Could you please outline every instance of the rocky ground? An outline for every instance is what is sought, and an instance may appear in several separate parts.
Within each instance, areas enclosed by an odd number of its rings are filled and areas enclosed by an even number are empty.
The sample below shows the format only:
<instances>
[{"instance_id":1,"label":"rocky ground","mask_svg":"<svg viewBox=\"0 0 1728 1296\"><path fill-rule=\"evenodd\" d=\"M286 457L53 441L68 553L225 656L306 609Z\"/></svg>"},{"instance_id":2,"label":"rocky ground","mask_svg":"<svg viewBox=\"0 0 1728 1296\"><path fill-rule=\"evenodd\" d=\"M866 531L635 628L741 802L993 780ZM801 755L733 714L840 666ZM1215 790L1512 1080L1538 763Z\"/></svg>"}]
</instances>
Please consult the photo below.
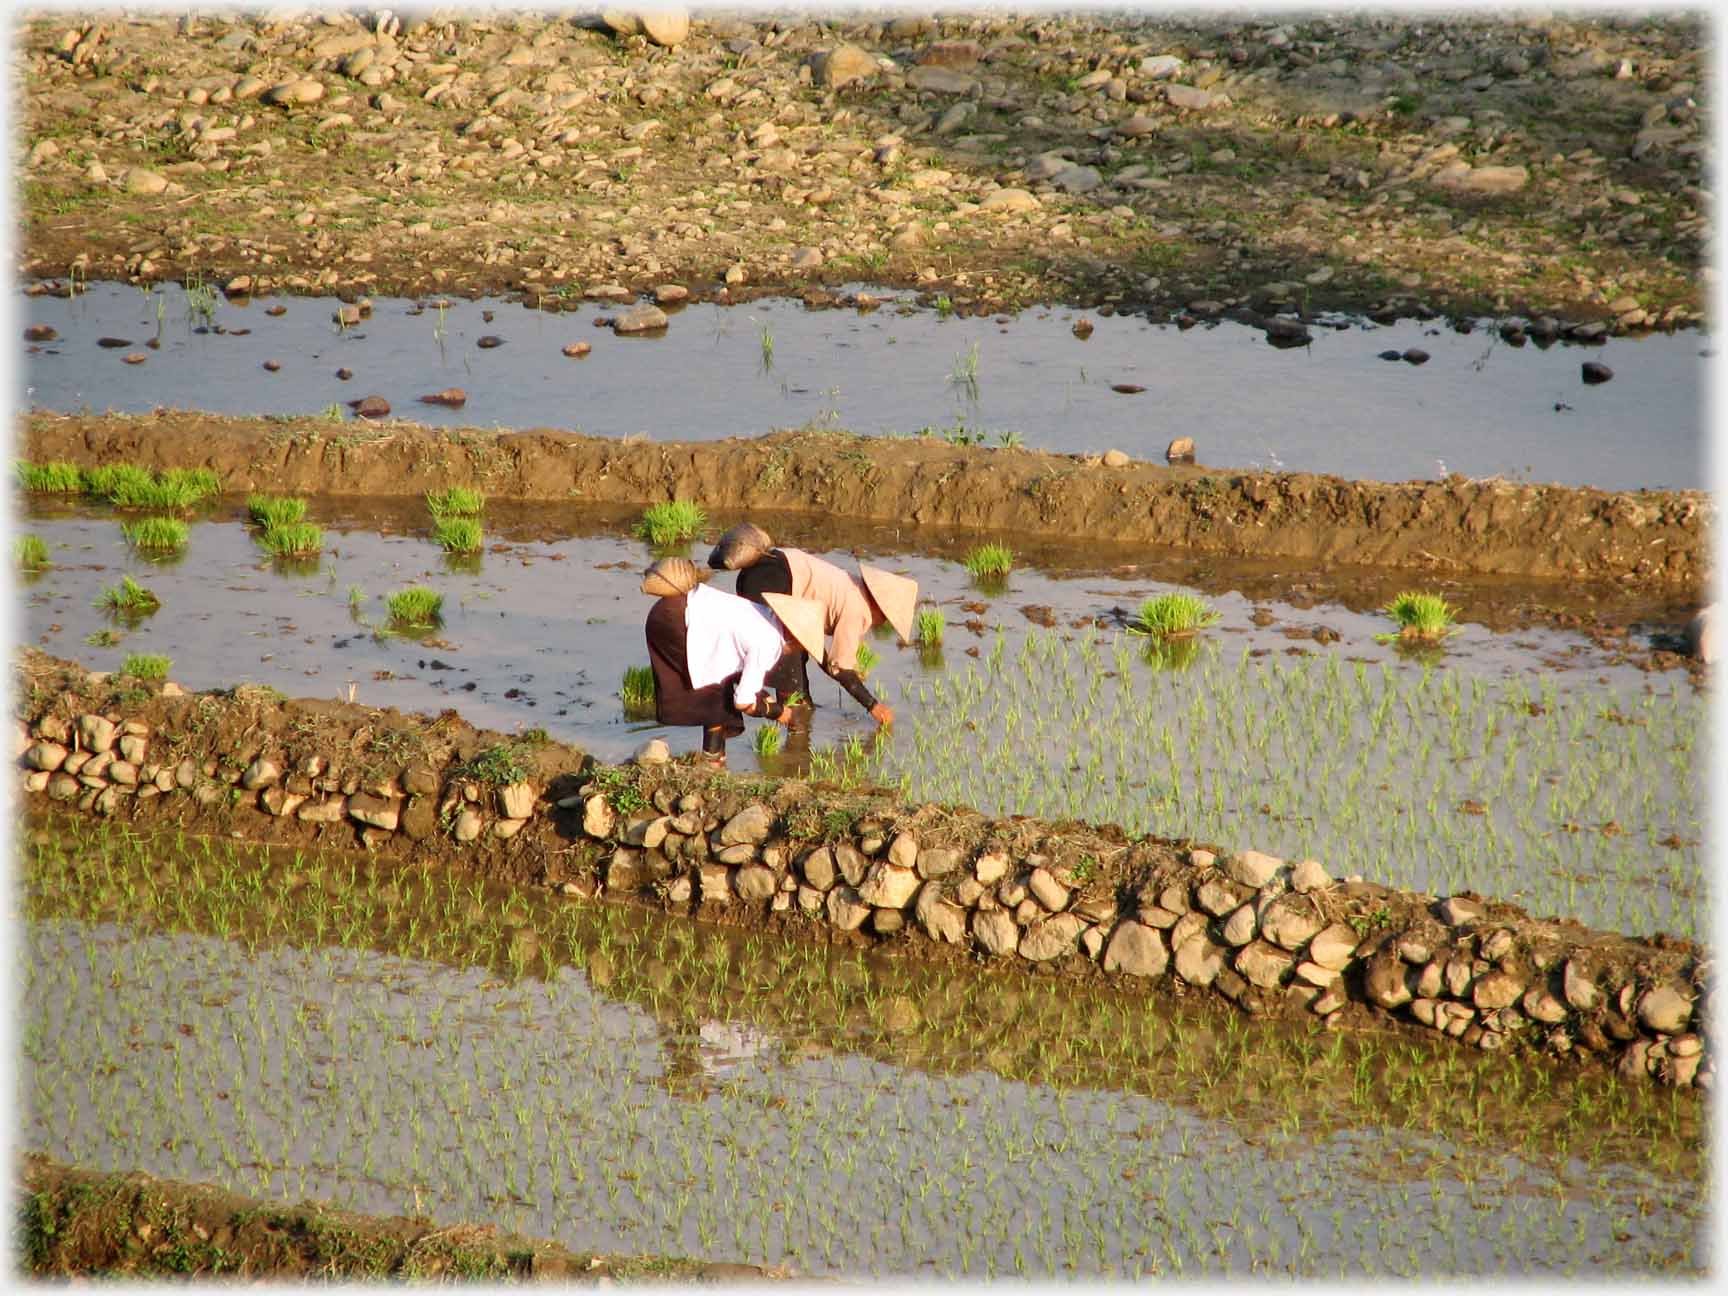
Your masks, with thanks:
<instances>
[{"instance_id":1,"label":"rocky ground","mask_svg":"<svg viewBox=\"0 0 1728 1296\"><path fill-rule=\"evenodd\" d=\"M550 302L675 286L697 297L736 297L850 282L919 285L962 310L993 310L1039 300L1165 313L1197 300L1278 308L1549 314L1625 328L1679 325L1700 316L1706 223L1706 30L1700 15L1272 14L842 18L706 12L628 35L588 16L276 11L252 13L25 13L15 26L24 274L153 280L203 275L258 291L511 292Z\"/></svg>"}]
</instances>

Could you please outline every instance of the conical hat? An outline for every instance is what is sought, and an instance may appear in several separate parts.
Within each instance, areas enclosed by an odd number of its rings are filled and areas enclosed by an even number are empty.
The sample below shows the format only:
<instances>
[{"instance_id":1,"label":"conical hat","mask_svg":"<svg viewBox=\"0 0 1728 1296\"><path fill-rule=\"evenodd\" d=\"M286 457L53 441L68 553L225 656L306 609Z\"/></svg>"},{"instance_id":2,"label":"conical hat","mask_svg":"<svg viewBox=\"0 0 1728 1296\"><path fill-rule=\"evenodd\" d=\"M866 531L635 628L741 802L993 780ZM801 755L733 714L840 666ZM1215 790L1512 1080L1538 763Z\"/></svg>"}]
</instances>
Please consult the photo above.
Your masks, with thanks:
<instances>
[{"instance_id":1,"label":"conical hat","mask_svg":"<svg viewBox=\"0 0 1728 1296\"><path fill-rule=\"evenodd\" d=\"M753 565L773 547L773 541L766 531L750 522L742 522L729 529L720 539L710 554L708 561L709 566L717 570L739 570Z\"/></svg>"},{"instance_id":2,"label":"conical hat","mask_svg":"<svg viewBox=\"0 0 1728 1296\"><path fill-rule=\"evenodd\" d=\"M817 601L771 592L762 594L763 599L785 628L805 651L818 662L824 661L825 647L825 619L823 606Z\"/></svg>"},{"instance_id":3,"label":"conical hat","mask_svg":"<svg viewBox=\"0 0 1728 1296\"><path fill-rule=\"evenodd\" d=\"M903 642L911 643L918 589L917 581L859 562L859 573L871 595Z\"/></svg>"}]
</instances>

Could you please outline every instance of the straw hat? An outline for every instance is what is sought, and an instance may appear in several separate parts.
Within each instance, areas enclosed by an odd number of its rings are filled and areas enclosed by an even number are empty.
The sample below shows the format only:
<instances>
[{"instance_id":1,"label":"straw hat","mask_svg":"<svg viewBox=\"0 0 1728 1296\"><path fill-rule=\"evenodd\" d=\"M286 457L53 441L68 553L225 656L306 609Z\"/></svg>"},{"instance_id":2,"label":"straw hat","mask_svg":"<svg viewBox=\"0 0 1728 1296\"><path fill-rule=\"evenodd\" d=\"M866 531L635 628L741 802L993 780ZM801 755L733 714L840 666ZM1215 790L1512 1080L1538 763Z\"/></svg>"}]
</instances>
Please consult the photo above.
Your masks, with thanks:
<instances>
[{"instance_id":1,"label":"straw hat","mask_svg":"<svg viewBox=\"0 0 1728 1296\"><path fill-rule=\"evenodd\" d=\"M668 597L688 593L703 581L703 575L694 562L684 556L673 556L659 559L649 566L640 585L640 592L658 597Z\"/></svg>"},{"instance_id":2,"label":"straw hat","mask_svg":"<svg viewBox=\"0 0 1728 1296\"><path fill-rule=\"evenodd\" d=\"M816 661L823 662L825 651L825 615L823 606L816 601L771 592L762 594L763 599L795 641Z\"/></svg>"},{"instance_id":3,"label":"straw hat","mask_svg":"<svg viewBox=\"0 0 1728 1296\"><path fill-rule=\"evenodd\" d=\"M730 529L721 537L708 558L708 565L715 570L739 570L753 565L773 547L773 541L766 531L751 522L741 522Z\"/></svg>"},{"instance_id":4,"label":"straw hat","mask_svg":"<svg viewBox=\"0 0 1728 1296\"><path fill-rule=\"evenodd\" d=\"M859 562L859 573L869 593L904 643L911 643L918 588L917 581Z\"/></svg>"}]
</instances>

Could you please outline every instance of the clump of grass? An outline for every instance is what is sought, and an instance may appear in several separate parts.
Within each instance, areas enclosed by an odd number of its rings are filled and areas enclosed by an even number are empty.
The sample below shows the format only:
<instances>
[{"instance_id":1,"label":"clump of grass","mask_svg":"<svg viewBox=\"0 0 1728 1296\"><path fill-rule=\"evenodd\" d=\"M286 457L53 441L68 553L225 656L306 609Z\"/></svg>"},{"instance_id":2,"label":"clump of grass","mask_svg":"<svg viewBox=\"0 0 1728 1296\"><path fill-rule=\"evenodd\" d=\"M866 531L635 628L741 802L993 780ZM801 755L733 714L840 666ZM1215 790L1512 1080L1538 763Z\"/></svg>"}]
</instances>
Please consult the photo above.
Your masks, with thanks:
<instances>
[{"instance_id":1,"label":"clump of grass","mask_svg":"<svg viewBox=\"0 0 1728 1296\"><path fill-rule=\"evenodd\" d=\"M156 475L137 465L117 464L91 469L83 475L86 492L104 499L117 507L166 510L191 508L204 499L219 492L220 480L210 469L170 469Z\"/></svg>"},{"instance_id":2,"label":"clump of grass","mask_svg":"<svg viewBox=\"0 0 1728 1296\"><path fill-rule=\"evenodd\" d=\"M247 497L247 508L253 521L267 530L302 522L306 515L307 502L302 498L253 494Z\"/></svg>"},{"instance_id":3,"label":"clump of grass","mask_svg":"<svg viewBox=\"0 0 1728 1296\"><path fill-rule=\"evenodd\" d=\"M1379 642L1386 642L1394 639L1437 640L1453 632L1456 609L1440 595L1406 590L1398 595L1382 610L1400 626L1398 631L1376 637Z\"/></svg>"},{"instance_id":4,"label":"clump of grass","mask_svg":"<svg viewBox=\"0 0 1728 1296\"><path fill-rule=\"evenodd\" d=\"M780 725L775 722L757 727L752 736L752 748L757 755L763 757L773 757L781 751L783 744L783 735Z\"/></svg>"},{"instance_id":5,"label":"clump of grass","mask_svg":"<svg viewBox=\"0 0 1728 1296\"><path fill-rule=\"evenodd\" d=\"M634 534L657 547L691 540L707 522L705 511L698 505L689 501L675 500L649 506L635 526Z\"/></svg>"},{"instance_id":6,"label":"clump of grass","mask_svg":"<svg viewBox=\"0 0 1728 1296\"><path fill-rule=\"evenodd\" d=\"M931 608L918 611L915 620L915 638L920 645L928 647L940 646L945 632L945 617L941 610Z\"/></svg>"},{"instance_id":7,"label":"clump of grass","mask_svg":"<svg viewBox=\"0 0 1728 1296\"><path fill-rule=\"evenodd\" d=\"M113 501L119 496L128 496L148 490L153 486L154 479L148 471L136 465L123 463L96 467L83 471L83 487L88 494Z\"/></svg>"},{"instance_id":8,"label":"clump of grass","mask_svg":"<svg viewBox=\"0 0 1728 1296\"><path fill-rule=\"evenodd\" d=\"M433 531L433 538L446 552L470 554L479 552L482 547L483 534L481 524L472 517L438 516Z\"/></svg>"},{"instance_id":9,"label":"clump of grass","mask_svg":"<svg viewBox=\"0 0 1728 1296\"><path fill-rule=\"evenodd\" d=\"M415 586L387 595L386 602L391 623L400 628L415 628L435 626L440 621L443 596L424 586Z\"/></svg>"},{"instance_id":10,"label":"clump of grass","mask_svg":"<svg viewBox=\"0 0 1728 1296\"><path fill-rule=\"evenodd\" d=\"M121 529L127 541L135 548L143 550L170 551L182 548L187 542L189 531L188 525L180 519L161 516L149 516L132 523L123 523Z\"/></svg>"},{"instance_id":11,"label":"clump of grass","mask_svg":"<svg viewBox=\"0 0 1728 1296\"><path fill-rule=\"evenodd\" d=\"M84 488L84 473L77 465L65 462L52 462L37 464L18 459L15 463L15 470L20 485L25 491L41 493L81 493Z\"/></svg>"},{"instance_id":12,"label":"clump of grass","mask_svg":"<svg viewBox=\"0 0 1728 1296\"><path fill-rule=\"evenodd\" d=\"M428 508L435 518L476 516L484 510L484 496L478 491L461 487L452 487L443 491L426 493L425 500Z\"/></svg>"},{"instance_id":13,"label":"clump of grass","mask_svg":"<svg viewBox=\"0 0 1728 1296\"><path fill-rule=\"evenodd\" d=\"M13 545L14 560L21 569L33 571L43 569L50 565L49 549L46 543L38 536L26 534L16 538Z\"/></svg>"},{"instance_id":14,"label":"clump of grass","mask_svg":"<svg viewBox=\"0 0 1728 1296\"><path fill-rule=\"evenodd\" d=\"M1130 633L1160 637L1188 635L1219 620L1219 614L1209 608L1203 600L1193 595L1180 592L1170 592L1145 600L1128 625Z\"/></svg>"},{"instance_id":15,"label":"clump of grass","mask_svg":"<svg viewBox=\"0 0 1728 1296\"><path fill-rule=\"evenodd\" d=\"M966 569L974 578L999 580L1007 576L1013 565L1014 556L1011 548L995 542L988 542L971 549L962 561Z\"/></svg>"},{"instance_id":16,"label":"clump of grass","mask_svg":"<svg viewBox=\"0 0 1728 1296\"><path fill-rule=\"evenodd\" d=\"M94 605L102 609L126 615L142 615L157 610L160 606L160 600L152 591L140 585L129 576L123 576L120 585L105 588Z\"/></svg>"},{"instance_id":17,"label":"clump of grass","mask_svg":"<svg viewBox=\"0 0 1728 1296\"><path fill-rule=\"evenodd\" d=\"M166 655L154 654L130 653L124 660L121 666L121 673L139 680L164 680L172 666L172 659Z\"/></svg>"},{"instance_id":18,"label":"clump of grass","mask_svg":"<svg viewBox=\"0 0 1728 1296\"><path fill-rule=\"evenodd\" d=\"M652 668L647 666L627 666L624 672L619 695L627 714L652 713L657 697L657 688Z\"/></svg>"},{"instance_id":19,"label":"clump of grass","mask_svg":"<svg viewBox=\"0 0 1728 1296\"><path fill-rule=\"evenodd\" d=\"M861 678L866 677L880 662L880 657L869 644L860 644L857 655L857 670Z\"/></svg>"},{"instance_id":20,"label":"clump of grass","mask_svg":"<svg viewBox=\"0 0 1728 1296\"><path fill-rule=\"evenodd\" d=\"M257 538L262 547L277 557L308 557L320 554L322 547L322 531L318 524L307 522L295 522L269 526Z\"/></svg>"}]
</instances>

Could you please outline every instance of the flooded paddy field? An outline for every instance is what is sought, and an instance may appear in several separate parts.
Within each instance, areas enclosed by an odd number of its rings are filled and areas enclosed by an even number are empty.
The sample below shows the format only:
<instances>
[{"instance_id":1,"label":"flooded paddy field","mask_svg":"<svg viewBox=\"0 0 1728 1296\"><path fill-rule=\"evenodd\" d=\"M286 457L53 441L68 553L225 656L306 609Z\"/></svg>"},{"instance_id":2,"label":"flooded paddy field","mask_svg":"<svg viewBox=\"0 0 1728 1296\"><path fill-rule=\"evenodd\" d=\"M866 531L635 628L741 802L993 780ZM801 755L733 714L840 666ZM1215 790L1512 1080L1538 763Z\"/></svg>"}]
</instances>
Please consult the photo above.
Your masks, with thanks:
<instances>
[{"instance_id":1,"label":"flooded paddy field","mask_svg":"<svg viewBox=\"0 0 1728 1296\"><path fill-rule=\"evenodd\" d=\"M1276 1026L1189 1005L1083 990L1056 997L979 973L710 929L617 907L544 900L443 873L393 872L336 856L271 855L227 841L143 839L107 826L54 823L32 834L24 859L20 1100L25 1148L91 1166L137 1168L272 1196L320 1195L357 1209L499 1224L583 1249L784 1264L810 1275L1036 1276L1494 1274L1698 1274L1706 1270L1704 1108L1695 1095L1464 1052L1422 1039Z\"/></svg>"},{"instance_id":2,"label":"flooded paddy field","mask_svg":"<svg viewBox=\"0 0 1728 1296\"><path fill-rule=\"evenodd\" d=\"M1383 326L1343 315L1314 322L1308 346L1272 347L1262 329L1223 319L1191 327L1053 308L971 318L914 306L914 295L883 292L876 310L810 309L790 298L669 310L666 328L635 336L597 327L626 308L557 299L529 305L488 298L375 299L369 315L341 325L336 297L230 300L206 285L137 288L101 282L75 295L30 298L22 312L59 336L26 349L22 366L26 405L61 412L193 408L219 413L348 417L348 403L380 394L395 413L438 426L557 427L603 436L685 440L757 435L771 428L815 424L875 435L928 435L1094 455L1115 447L1141 459L1161 459L1174 438L1193 437L1204 465L1327 473L1380 481L1494 476L1614 489L1701 487L1705 483L1702 385L1710 339L1695 333L1613 337L1596 346L1505 342L1491 320L1469 331L1412 318ZM456 409L418 400L455 386L467 399ZM1584 362L1608 366L1612 381L1586 383ZM591 349L578 359L563 352L574 343Z\"/></svg>"},{"instance_id":3,"label":"flooded paddy field","mask_svg":"<svg viewBox=\"0 0 1728 1296\"><path fill-rule=\"evenodd\" d=\"M1465 622L1442 646L1420 651L1385 642L1374 576L1358 587L1335 570L1320 589L1289 574L1178 560L1135 566L1100 548L1045 547L998 586L979 583L962 565L967 540L953 535L922 551L886 528L840 528L770 518L785 543L804 543L844 566L855 551L918 579L924 608L943 615L942 643L907 647L878 634L872 686L897 709L898 723L881 734L836 686L812 670L816 720L777 753L757 755L747 739L731 743L734 768L897 785L908 798L974 805L985 812L1083 819L1147 833L1322 859L1334 873L1442 894L1465 888L1624 933L1700 936L1705 909L1701 777L1706 761L1706 703L1686 671L1654 671L1632 642L1669 642L1677 613L1657 602L1626 601L1611 609L1623 633L1595 639L1531 619L1545 591L1486 581L1448 589ZM172 679L193 689L264 683L290 696L333 697L430 713L455 706L468 721L513 733L534 729L614 761L658 735L682 753L696 738L628 714L619 695L624 670L645 661L638 576L651 554L625 515L568 506L487 506L487 551L473 559L448 558L431 541L425 507L315 498L308 515L327 530L322 558L286 564L262 552L238 502L227 498L195 516L186 546L161 562L126 544L116 510L30 498L25 523L48 544L53 565L24 585L24 630L34 644L99 669L118 670L134 652L170 657ZM1172 589L1201 591L1221 620L1195 638L1160 648L1126 628L1141 600ZM383 596L417 584L444 596L441 624L418 634L390 630ZM127 617L98 607L104 592L130 577L161 600L157 612Z\"/></svg>"}]
</instances>

